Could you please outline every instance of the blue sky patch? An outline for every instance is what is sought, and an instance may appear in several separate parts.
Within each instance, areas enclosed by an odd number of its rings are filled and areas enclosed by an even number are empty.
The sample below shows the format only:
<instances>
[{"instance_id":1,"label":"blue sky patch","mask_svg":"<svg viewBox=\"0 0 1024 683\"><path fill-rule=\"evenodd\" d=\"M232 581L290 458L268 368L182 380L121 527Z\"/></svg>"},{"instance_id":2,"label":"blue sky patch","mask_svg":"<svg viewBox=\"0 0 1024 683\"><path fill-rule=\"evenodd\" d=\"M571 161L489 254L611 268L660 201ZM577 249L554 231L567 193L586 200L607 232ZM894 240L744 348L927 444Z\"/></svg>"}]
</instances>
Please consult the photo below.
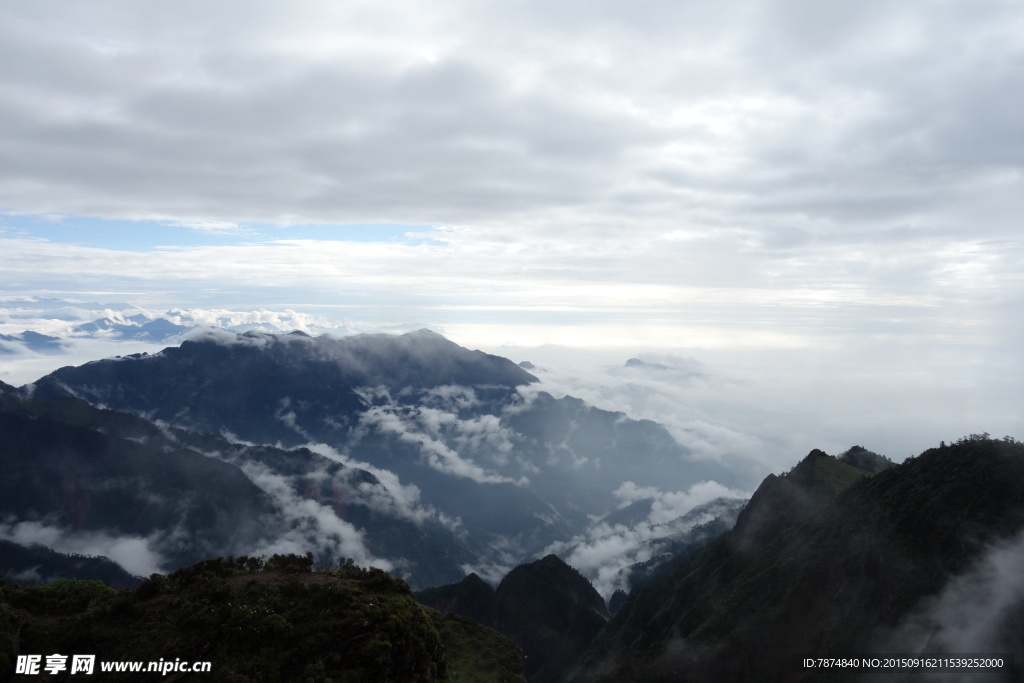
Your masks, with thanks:
<instances>
[{"instance_id":1,"label":"blue sky patch","mask_svg":"<svg viewBox=\"0 0 1024 683\"><path fill-rule=\"evenodd\" d=\"M433 226L396 224L315 224L281 225L262 223L187 224L164 221L131 220L59 215L0 213L0 238L32 238L104 249L135 252L167 247L220 246L281 240L308 240L421 243L434 241L407 235L429 233Z\"/></svg>"}]
</instances>

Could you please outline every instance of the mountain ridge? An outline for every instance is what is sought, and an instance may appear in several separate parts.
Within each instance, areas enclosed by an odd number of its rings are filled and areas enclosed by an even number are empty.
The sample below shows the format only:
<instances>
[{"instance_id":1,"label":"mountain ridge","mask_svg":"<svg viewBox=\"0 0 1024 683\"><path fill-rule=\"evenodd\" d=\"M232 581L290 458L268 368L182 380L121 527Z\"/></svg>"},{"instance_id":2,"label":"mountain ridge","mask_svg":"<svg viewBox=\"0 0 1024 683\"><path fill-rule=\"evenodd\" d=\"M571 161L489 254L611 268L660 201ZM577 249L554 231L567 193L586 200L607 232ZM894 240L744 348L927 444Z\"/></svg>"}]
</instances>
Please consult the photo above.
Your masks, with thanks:
<instances>
[{"instance_id":1,"label":"mountain ridge","mask_svg":"<svg viewBox=\"0 0 1024 683\"><path fill-rule=\"evenodd\" d=\"M819 675L794 669L795 653L842 654L856 652L914 651L884 648L901 625L995 547L1024 530L1024 445L1012 440L972 439L930 450L899 465L859 479L837 494L829 492L828 477L812 480L823 454L813 452L787 475L767 477L735 527L680 565L669 577L635 592L598 635L569 678L573 681L618 681L819 680ZM1016 659L1024 661L1024 623L1006 622L1005 636L988 651L1014 651ZM850 680L854 673L835 671L833 680ZM795 509L779 511L785 501L799 501ZM933 652L951 647L935 641ZM1024 601L1016 609L1024 614Z\"/></svg>"}]
</instances>

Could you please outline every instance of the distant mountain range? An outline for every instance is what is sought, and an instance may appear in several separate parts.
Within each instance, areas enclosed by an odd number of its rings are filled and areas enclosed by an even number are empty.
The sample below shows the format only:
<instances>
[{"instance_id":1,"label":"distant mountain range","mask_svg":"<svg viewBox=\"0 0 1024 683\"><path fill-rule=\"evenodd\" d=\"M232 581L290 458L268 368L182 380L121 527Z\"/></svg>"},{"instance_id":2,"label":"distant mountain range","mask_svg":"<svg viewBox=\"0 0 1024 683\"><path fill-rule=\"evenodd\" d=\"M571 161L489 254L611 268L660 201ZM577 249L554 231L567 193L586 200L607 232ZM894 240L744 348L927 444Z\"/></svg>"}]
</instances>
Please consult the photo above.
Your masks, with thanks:
<instances>
[{"instance_id":1,"label":"distant mountain range","mask_svg":"<svg viewBox=\"0 0 1024 683\"><path fill-rule=\"evenodd\" d=\"M65 321L54 334L45 334L29 329L18 332L0 335L0 353L11 354L30 352L52 355L66 353L71 342L83 339L101 339L109 341L137 341L155 343L167 343L179 341L183 334L203 326L196 324L179 324L166 317L128 310L121 314L111 312L107 315L83 322ZM31 325L39 320L27 320L25 325ZM54 327L54 320L50 319L47 326ZM7 326L17 323L13 320L8 320Z\"/></svg>"},{"instance_id":2,"label":"distant mountain range","mask_svg":"<svg viewBox=\"0 0 1024 683\"><path fill-rule=\"evenodd\" d=\"M8 539L26 538L35 524L73 548L134 547L142 562L168 569L211 555L313 548L321 560L342 554L386 566L420 587L456 580L473 570L495 581L515 565L583 538L594 521L619 512L616 494L623 486L652 493L680 491L713 480L725 489L743 486L740 474L687 452L660 425L530 389L537 378L507 359L463 348L426 329L401 335L310 336L299 332L281 335L250 331L240 335L210 328L156 354L136 354L58 370L19 390L5 388L4 429L20 450L6 449L2 485L11 493L4 505ZM666 538L712 518L683 519L687 509L657 527ZM97 543L74 542L91 533ZM627 571L617 583L628 585Z\"/></svg>"},{"instance_id":3,"label":"distant mountain range","mask_svg":"<svg viewBox=\"0 0 1024 683\"><path fill-rule=\"evenodd\" d=\"M5 334L0 334L0 353L16 353L20 348L43 354L58 354L64 351L62 340L58 337L41 334L30 330L11 335Z\"/></svg>"},{"instance_id":4,"label":"distant mountain range","mask_svg":"<svg viewBox=\"0 0 1024 683\"><path fill-rule=\"evenodd\" d=\"M86 335L91 336L97 335L112 339L125 340L136 340L147 341L156 343L168 341L196 327L176 324L164 318L150 319L147 315L137 314L120 321L105 317L91 322L77 325L72 328L72 333L76 336Z\"/></svg>"},{"instance_id":5,"label":"distant mountain range","mask_svg":"<svg viewBox=\"0 0 1024 683\"><path fill-rule=\"evenodd\" d=\"M51 355L68 353L76 342L94 340L113 342L143 342L153 344L176 344L195 330L220 329L238 333L254 330L274 334L284 334L297 329L312 333L351 334L359 332L376 331L389 333L411 331L423 327L414 323L381 327L375 330L317 318L292 311L237 311L194 309L148 310L126 302L86 302L31 297L27 298L0 300L0 354L33 353Z\"/></svg>"}]
</instances>

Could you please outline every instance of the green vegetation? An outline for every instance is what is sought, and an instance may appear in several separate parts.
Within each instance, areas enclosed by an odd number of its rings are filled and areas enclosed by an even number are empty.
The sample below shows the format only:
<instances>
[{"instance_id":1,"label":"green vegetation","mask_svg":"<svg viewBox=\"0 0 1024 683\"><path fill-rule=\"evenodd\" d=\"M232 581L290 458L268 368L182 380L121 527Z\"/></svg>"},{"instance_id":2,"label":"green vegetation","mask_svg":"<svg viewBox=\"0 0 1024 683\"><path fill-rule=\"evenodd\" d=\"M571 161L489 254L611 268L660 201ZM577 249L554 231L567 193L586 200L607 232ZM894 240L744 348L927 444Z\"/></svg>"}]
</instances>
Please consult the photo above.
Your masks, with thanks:
<instances>
[{"instance_id":1,"label":"green vegetation","mask_svg":"<svg viewBox=\"0 0 1024 683\"><path fill-rule=\"evenodd\" d=\"M41 587L0 585L0 671L12 671L15 653L63 653L96 654L98 660L156 661L163 660L212 661L212 674L191 674L174 680L216 680L241 682L342 681L349 682L475 680L473 670L490 671L494 681L516 681L516 647L498 635L471 623L450 624L439 615L430 615L416 602L407 584L376 568L363 569L342 561L337 569L314 569L312 554L304 556L275 555L268 559L246 557L209 559L166 575L154 574L133 590L115 591L96 581L64 581ZM124 674L104 674L97 669L91 680L124 680ZM451 668L445 651L449 647L455 658ZM38 680L64 680L43 674ZM483 653L473 649L483 644L489 649ZM439 630L453 641L448 646Z\"/></svg>"},{"instance_id":2,"label":"green vegetation","mask_svg":"<svg viewBox=\"0 0 1024 683\"><path fill-rule=\"evenodd\" d=\"M467 617L426 607L425 609L430 616L444 644L447 659L449 680L453 683L526 683L523 652L516 644L496 631L482 626Z\"/></svg>"},{"instance_id":3,"label":"green vegetation","mask_svg":"<svg viewBox=\"0 0 1024 683\"><path fill-rule=\"evenodd\" d=\"M792 470L787 477L788 480L808 490L837 494L845 490L861 479L869 476L869 472L817 450L813 451Z\"/></svg>"}]
</instances>

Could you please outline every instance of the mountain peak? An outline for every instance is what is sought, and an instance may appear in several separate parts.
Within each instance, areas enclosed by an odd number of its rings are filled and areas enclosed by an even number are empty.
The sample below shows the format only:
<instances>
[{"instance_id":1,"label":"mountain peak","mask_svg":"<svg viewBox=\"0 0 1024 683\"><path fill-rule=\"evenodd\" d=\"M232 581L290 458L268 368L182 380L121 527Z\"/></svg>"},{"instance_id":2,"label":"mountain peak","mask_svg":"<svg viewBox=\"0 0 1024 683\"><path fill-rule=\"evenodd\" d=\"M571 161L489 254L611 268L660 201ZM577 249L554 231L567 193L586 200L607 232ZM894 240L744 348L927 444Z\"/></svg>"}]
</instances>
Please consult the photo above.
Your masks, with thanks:
<instances>
[{"instance_id":1,"label":"mountain peak","mask_svg":"<svg viewBox=\"0 0 1024 683\"><path fill-rule=\"evenodd\" d=\"M457 583L423 590L414 594L420 603L445 612L452 612L469 618L481 624L487 624L494 604L495 590L475 573L470 573Z\"/></svg>"},{"instance_id":2,"label":"mountain peak","mask_svg":"<svg viewBox=\"0 0 1024 683\"><path fill-rule=\"evenodd\" d=\"M818 449L813 449L785 478L803 488L819 490L833 494L839 493L873 470L865 470L855 466L851 463L845 462Z\"/></svg>"},{"instance_id":3,"label":"mountain peak","mask_svg":"<svg viewBox=\"0 0 1024 683\"><path fill-rule=\"evenodd\" d=\"M769 474L758 488L738 517L736 527L752 540L785 524L787 520L802 518L834 500L837 495L871 473L830 455L819 449L814 449L789 472L781 476Z\"/></svg>"},{"instance_id":4,"label":"mountain peak","mask_svg":"<svg viewBox=\"0 0 1024 683\"><path fill-rule=\"evenodd\" d=\"M871 474L893 467L896 464L884 456L873 452L859 445L855 445L838 457L840 461Z\"/></svg>"},{"instance_id":5,"label":"mountain peak","mask_svg":"<svg viewBox=\"0 0 1024 683\"><path fill-rule=\"evenodd\" d=\"M447 340L444 336L434 331L427 328L421 328L403 334L402 336L409 337L413 337L434 338Z\"/></svg>"},{"instance_id":6,"label":"mountain peak","mask_svg":"<svg viewBox=\"0 0 1024 683\"><path fill-rule=\"evenodd\" d=\"M554 555L548 555L540 560L515 567L502 581L497 590L491 626L521 645L527 657L526 672L530 681L559 681L574 659L580 655L609 618L604 601L590 583L576 570Z\"/></svg>"}]
</instances>

